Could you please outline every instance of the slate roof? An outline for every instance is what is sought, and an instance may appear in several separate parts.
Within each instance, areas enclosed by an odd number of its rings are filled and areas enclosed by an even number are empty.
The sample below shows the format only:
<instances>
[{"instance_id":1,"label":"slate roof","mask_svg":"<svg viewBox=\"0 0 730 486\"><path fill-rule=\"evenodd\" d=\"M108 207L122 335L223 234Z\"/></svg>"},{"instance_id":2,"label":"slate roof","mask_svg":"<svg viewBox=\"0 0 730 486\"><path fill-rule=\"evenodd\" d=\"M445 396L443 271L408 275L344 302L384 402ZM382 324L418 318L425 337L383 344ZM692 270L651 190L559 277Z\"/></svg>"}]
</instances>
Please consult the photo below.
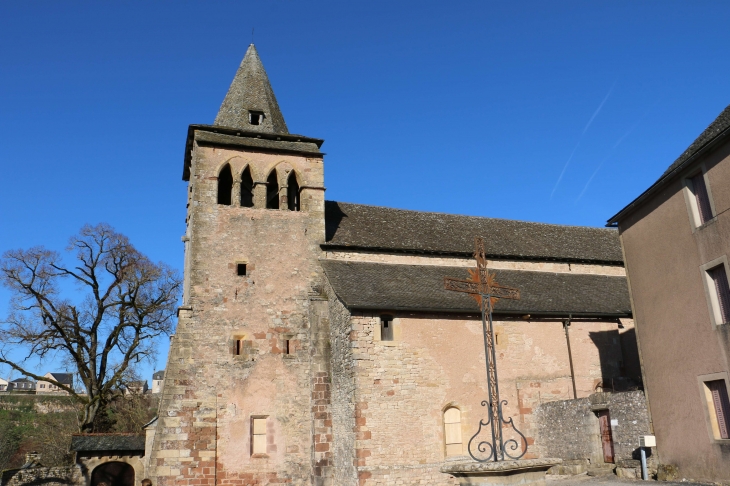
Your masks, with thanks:
<instances>
[{"instance_id":1,"label":"slate roof","mask_svg":"<svg viewBox=\"0 0 730 486\"><path fill-rule=\"evenodd\" d=\"M165 370L162 370L155 372L152 377L153 380L163 380L164 378L164 376Z\"/></svg>"},{"instance_id":2,"label":"slate roof","mask_svg":"<svg viewBox=\"0 0 730 486\"><path fill-rule=\"evenodd\" d=\"M615 224L632 209L639 206L644 201L656 192L675 175L682 169L690 164L699 156L723 141L730 133L730 106L727 106L716 118L690 145L668 168L656 182L620 211L608 220L609 225Z\"/></svg>"},{"instance_id":3,"label":"slate roof","mask_svg":"<svg viewBox=\"0 0 730 486\"><path fill-rule=\"evenodd\" d=\"M251 43L238 69L216 117L214 125L243 129L260 132L285 134L289 133L264 67L253 44ZM252 125L249 121L249 111L259 111L264 113L264 119L260 125Z\"/></svg>"},{"instance_id":4,"label":"slate roof","mask_svg":"<svg viewBox=\"0 0 730 486\"><path fill-rule=\"evenodd\" d=\"M52 372L51 375L56 381L62 384L71 385L73 385L73 374L71 373L58 373Z\"/></svg>"},{"instance_id":5,"label":"slate roof","mask_svg":"<svg viewBox=\"0 0 730 486\"><path fill-rule=\"evenodd\" d=\"M730 127L730 106L727 106L720 114L669 167L664 173L662 177L667 175L680 166L698 152L710 142L714 140L717 136Z\"/></svg>"},{"instance_id":6,"label":"slate roof","mask_svg":"<svg viewBox=\"0 0 730 486\"><path fill-rule=\"evenodd\" d=\"M466 294L444 290L444 277L468 278L467 269L460 267L450 267L419 265L403 265L325 260L322 264L327 277L337 295L349 309L475 313L479 310L475 300ZM510 314L596 316L610 317L631 316L631 310L626 279L621 277L579 274L500 270L494 270L498 284L520 289L521 300L499 300L495 306L495 313Z\"/></svg>"},{"instance_id":7,"label":"slate roof","mask_svg":"<svg viewBox=\"0 0 730 486\"><path fill-rule=\"evenodd\" d=\"M471 256L474 251L474 236L484 237L486 252L490 258L603 263L623 265L623 258L617 231L613 229L548 224L500 219L415 211L330 201L325 201L326 238L325 249L345 248Z\"/></svg>"},{"instance_id":8,"label":"slate roof","mask_svg":"<svg viewBox=\"0 0 730 486\"><path fill-rule=\"evenodd\" d=\"M145 435L141 434L79 434L72 436L70 451L78 452L126 451L145 451Z\"/></svg>"}]
</instances>

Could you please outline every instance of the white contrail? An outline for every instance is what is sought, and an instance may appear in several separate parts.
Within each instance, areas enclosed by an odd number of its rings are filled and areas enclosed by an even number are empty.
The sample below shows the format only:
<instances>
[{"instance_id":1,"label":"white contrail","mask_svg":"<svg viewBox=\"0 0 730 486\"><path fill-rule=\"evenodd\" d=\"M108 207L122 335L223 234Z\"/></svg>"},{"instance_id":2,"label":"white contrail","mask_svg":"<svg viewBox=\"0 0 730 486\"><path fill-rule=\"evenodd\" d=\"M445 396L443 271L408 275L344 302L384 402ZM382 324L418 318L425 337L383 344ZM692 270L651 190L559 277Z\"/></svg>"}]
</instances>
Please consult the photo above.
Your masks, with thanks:
<instances>
[{"instance_id":1,"label":"white contrail","mask_svg":"<svg viewBox=\"0 0 730 486\"><path fill-rule=\"evenodd\" d=\"M586 183L583 189L579 195L575 202L576 203L580 200L588 188L590 184L604 163L609 159L613 152L622 142L622 141L632 133L644 117L648 111L643 115L642 115L626 133L620 137L617 141L611 148L609 152L600 163Z\"/></svg>"},{"instance_id":2,"label":"white contrail","mask_svg":"<svg viewBox=\"0 0 730 486\"><path fill-rule=\"evenodd\" d=\"M578 142L570 156L566 162L555 184L550 196L550 199L552 199L554 194L566 171L584 135L589 128L593 121L600 112L602 108L610 96L617 82L615 81L604 98L587 123L582 132Z\"/></svg>"},{"instance_id":3,"label":"white contrail","mask_svg":"<svg viewBox=\"0 0 730 486\"><path fill-rule=\"evenodd\" d=\"M597 115L598 115L601 110L603 106L610 96L616 84L616 82L614 82L614 83L609 90L607 94L594 113L586 125L581 135L585 134L588 129Z\"/></svg>"},{"instance_id":4,"label":"white contrail","mask_svg":"<svg viewBox=\"0 0 730 486\"><path fill-rule=\"evenodd\" d=\"M550 199L552 199L553 195L562 179L563 176L569 164L577 150L580 144L580 140L576 145L563 168L558 179L555 184L550 196Z\"/></svg>"}]
</instances>

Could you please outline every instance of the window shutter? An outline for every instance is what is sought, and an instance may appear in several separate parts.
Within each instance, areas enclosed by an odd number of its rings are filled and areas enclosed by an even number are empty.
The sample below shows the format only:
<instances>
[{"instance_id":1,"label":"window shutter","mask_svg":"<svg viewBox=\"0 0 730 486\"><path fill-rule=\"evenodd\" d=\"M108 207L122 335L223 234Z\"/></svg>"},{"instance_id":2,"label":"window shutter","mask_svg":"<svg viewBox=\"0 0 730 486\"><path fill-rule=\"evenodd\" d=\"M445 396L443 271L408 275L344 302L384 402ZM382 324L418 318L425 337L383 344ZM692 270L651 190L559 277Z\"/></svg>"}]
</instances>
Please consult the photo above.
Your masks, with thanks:
<instances>
[{"instance_id":1,"label":"window shutter","mask_svg":"<svg viewBox=\"0 0 730 486\"><path fill-rule=\"evenodd\" d=\"M723 323L727 323L730 322L730 287L724 266L722 264L710 270L710 275L714 283L717 294L720 311Z\"/></svg>"},{"instance_id":2,"label":"window shutter","mask_svg":"<svg viewBox=\"0 0 730 486\"><path fill-rule=\"evenodd\" d=\"M724 380L717 380L706 383L712 393L713 404L715 409L721 438L724 439L729 439L728 430L728 420L730 417L730 401L728 397L726 386Z\"/></svg>"},{"instance_id":3,"label":"window shutter","mask_svg":"<svg viewBox=\"0 0 730 486\"><path fill-rule=\"evenodd\" d=\"M709 197L705 183L703 173L702 172L691 178L693 189L696 199L701 221L703 224L713 218L712 214Z\"/></svg>"}]
</instances>

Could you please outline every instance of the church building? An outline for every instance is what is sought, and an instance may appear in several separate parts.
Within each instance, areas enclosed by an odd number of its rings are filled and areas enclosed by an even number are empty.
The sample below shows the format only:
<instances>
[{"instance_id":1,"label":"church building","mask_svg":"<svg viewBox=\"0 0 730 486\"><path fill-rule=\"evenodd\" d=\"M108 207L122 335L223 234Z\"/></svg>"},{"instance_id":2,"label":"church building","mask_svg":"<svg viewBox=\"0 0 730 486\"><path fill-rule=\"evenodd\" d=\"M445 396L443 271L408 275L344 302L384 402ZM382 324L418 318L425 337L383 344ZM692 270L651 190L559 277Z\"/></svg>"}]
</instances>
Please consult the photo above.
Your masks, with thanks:
<instances>
[{"instance_id":1,"label":"church building","mask_svg":"<svg viewBox=\"0 0 730 486\"><path fill-rule=\"evenodd\" d=\"M326 200L323 140L290 133L256 49L250 45L212 125L189 125L182 176L188 184L183 300L166 367L158 419L147 447L146 472L155 485L455 485L455 479L439 471L444 462L467 455L468 442L488 413L481 401L488 399L480 308L470 295L444 289L444 277L469 278L475 267L474 237L483 237L488 261L498 284L519 289L520 300L499 299L494 308L495 345L504 412L524 435L525 458L541 457L541 443L532 410L544 402L585 397L597 391L626 389L641 384L630 303L619 238L616 229L567 226L396 209Z\"/></svg>"}]
</instances>

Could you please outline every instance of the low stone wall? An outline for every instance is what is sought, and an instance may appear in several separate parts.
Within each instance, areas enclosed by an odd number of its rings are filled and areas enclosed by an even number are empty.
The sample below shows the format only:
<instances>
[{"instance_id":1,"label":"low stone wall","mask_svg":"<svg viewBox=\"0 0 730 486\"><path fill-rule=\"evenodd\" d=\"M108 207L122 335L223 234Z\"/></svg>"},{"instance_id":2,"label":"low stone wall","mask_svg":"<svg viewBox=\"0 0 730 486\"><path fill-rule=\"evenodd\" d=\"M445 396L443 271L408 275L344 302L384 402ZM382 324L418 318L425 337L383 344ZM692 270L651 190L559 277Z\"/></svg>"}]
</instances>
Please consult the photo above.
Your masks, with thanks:
<instances>
[{"instance_id":1,"label":"low stone wall","mask_svg":"<svg viewBox=\"0 0 730 486\"><path fill-rule=\"evenodd\" d=\"M41 414L54 413L60 413L72 411L76 411L79 407L72 397L68 396L38 395L32 394L0 393L0 410L9 410L34 411Z\"/></svg>"},{"instance_id":2,"label":"low stone wall","mask_svg":"<svg viewBox=\"0 0 730 486\"><path fill-rule=\"evenodd\" d=\"M633 466L640 457L639 436L650 434L649 421L645 397L643 391L631 391L615 393L596 393L586 398L551 402L539 405L535 411L535 418L540 457L553 457L562 459L568 464L583 464L587 466L599 466L604 464L598 420L596 412L600 410L608 410L612 424L612 435L614 446L614 457L617 467Z\"/></svg>"},{"instance_id":3,"label":"low stone wall","mask_svg":"<svg viewBox=\"0 0 730 486\"><path fill-rule=\"evenodd\" d=\"M32 468L7 470L3 472L0 478L0 486L34 486L38 485L49 486L85 486L85 481L80 466L74 464L73 466L53 467L38 467Z\"/></svg>"}]
</instances>

